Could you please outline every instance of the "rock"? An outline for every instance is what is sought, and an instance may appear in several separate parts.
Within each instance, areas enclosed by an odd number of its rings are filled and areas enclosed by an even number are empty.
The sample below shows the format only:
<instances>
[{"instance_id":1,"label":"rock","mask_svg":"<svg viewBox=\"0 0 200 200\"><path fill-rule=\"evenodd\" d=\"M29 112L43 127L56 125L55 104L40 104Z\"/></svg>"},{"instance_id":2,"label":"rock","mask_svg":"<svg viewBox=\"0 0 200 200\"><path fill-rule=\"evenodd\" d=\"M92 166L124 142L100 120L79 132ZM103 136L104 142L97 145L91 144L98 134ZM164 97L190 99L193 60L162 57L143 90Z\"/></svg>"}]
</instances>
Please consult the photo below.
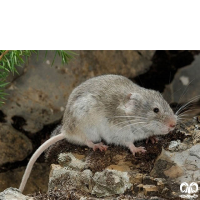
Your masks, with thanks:
<instances>
[{"instance_id":1,"label":"rock","mask_svg":"<svg viewBox=\"0 0 200 200\"><path fill-rule=\"evenodd\" d=\"M199 76L198 78L199 73L200 57L200 55L196 55L198 56L194 56L194 60L191 64L191 65L179 69L174 78L174 79L170 85L166 86L165 90L163 94L164 98L169 102L172 102L185 103L192 99L191 98L196 96L199 95L200 81ZM189 87L188 85L189 83Z\"/></svg>"},{"instance_id":2,"label":"rock","mask_svg":"<svg viewBox=\"0 0 200 200\"><path fill-rule=\"evenodd\" d=\"M194 156L198 159L200 159L200 144L198 144L190 148L189 153L190 156Z\"/></svg>"},{"instance_id":3,"label":"rock","mask_svg":"<svg viewBox=\"0 0 200 200\"><path fill-rule=\"evenodd\" d=\"M97 171L91 171L91 166L93 166L93 162L97 163L92 158L88 159L89 154L84 157L77 154L75 159L74 153L61 153L58 158L60 165L53 164L51 169L49 182L48 189L48 193L52 194L57 191L61 191L65 194L72 193L69 191L76 190L83 193L82 197L91 199L89 198L97 197L101 199L107 199L107 197L111 197L114 195L121 195L131 191L138 200L140 196L149 195L151 196L162 192L165 187L165 180L160 178L154 178L150 176L139 173L135 170L131 170L128 166L130 163L124 155L120 153L117 155L113 156L113 160L119 164L111 165L107 164L103 170ZM98 165L101 165L103 163L103 159L98 161ZM73 191L73 194L77 197L79 193ZM127 166L121 165L121 164L127 162ZM108 156L111 152L107 151L106 153ZM109 169L112 167L114 169Z\"/></svg>"},{"instance_id":4,"label":"rock","mask_svg":"<svg viewBox=\"0 0 200 200\"><path fill-rule=\"evenodd\" d=\"M68 153L67 156L64 153L59 155L59 160L65 163L64 167L57 165L53 165L50 174L50 179L49 184L48 191L54 190L54 188L63 188L63 185L68 188L75 187L82 191L87 192L94 194L99 197L106 196L110 196L114 194L122 194L125 190L130 188L133 185L129 181L129 177L127 172L123 172L115 170L111 170L107 169L102 172L97 172L94 174L88 169L82 170L88 166L87 162L84 162L75 158L72 153ZM67 162L63 161L65 157L71 157ZM104 187L101 186L104 185Z\"/></svg>"},{"instance_id":5,"label":"rock","mask_svg":"<svg viewBox=\"0 0 200 200\"><path fill-rule=\"evenodd\" d=\"M179 140L175 141L171 141L168 148L171 152L172 151L176 150L181 143L181 141Z\"/></svg>"},{"instance_id":6,"label":"rock","mask_svg":"<svg viewBox=\"0 0 200 200\"><path fill-rule=\"evenodd\" d=\"M153 177L162 177L168 180L168 181L172 181L172 180L178 184L185 182L189 183L192 182L199 181L200 156L199 154L200 150L200 144L197 144L191 147L191 148L181 152L177 152L173 153L166 151L163 148L161 155L158 157L150 174Z\"/></svg>"},{"instance_id":7,"label":"rock","mask_svg":"<svg viewBox=\"0 0 200 200\"><path fill-rule=\"evenodd\" d=\"M9 123L13 123L19 117L25 121L20 128L30 133L35 133L41 130L45 124L49 124L61 119L67 102L68 97L74 87L89 78L99 75L112 73L115 74L120 74L132 78L148 70L151 64L151 59L155 51L77 51L77 55L68 65L62 66L61 62L61 58L57 57L52 67L50 66L55 54L54 52L48 52L46 59L45 56L45 51L40 51L39 56L35 55L31 56L29 62L24 66L20 76L13 80L6 91L8 94L6 104L1 108L6 117L6 121Z\"/></svg>"},{"instance_id":8,"label":"rock","mask_svg":"<svg viewBox=\"0 0 200 200\"><path fill-rule=\"evenodd\" d=\"M132 184L129 181L129 177L127 172L123 172L115 170L108 170L108 169L101 172L96 172L93 177L94 185L93 189L92 190L92 194L94 194L98 197L110 196L116 194L123 194L126 190L131 188Z\"/></svg>"},{"instance_id":9,"label":"rock","mask_svg":"<svg viewBox=\"0 0 200 200\"><path fill-rule=\"evenodd\" d=\"M170 169L173 165L173 164L170 158L167 154L167 150L166 152L163 148L162 151L160 155L157 159L151 172L150 173L150 174L152 177L167 178L165 174L164 175L164 170L166 170Z\"/></svg>"},{"instance_id":10,"label":"rock","mask_svg":"<svg viewBox=\"0 0 200 200\"><path fill-rule=\"evenodd\" d=\"M29 63L24 67L24 73L19 77L13 81L6 91L9 95L5 104L2 108L2 112L6 114L6 121L9 123L15 123L14 116L17 120L17 117L24 119L24 123L19 127L25 131L32 133L35 133L41 130L45 124L49 124L61 119L63 114L63 108L65 107L70 88L70 77L68 77L64 74L60 73L56 66L50 67L44 60L44 51L39 56L37 61L37 56L32 56ZM58 64L61 66L61 63Z\"/></svg>"},{"instance_id":11,"label":"rock","mask_svg":"<svg viewBox=\"0 0 200 200\"><path fill-rule=\"evenodd\" d=\"M111 165L106 168L110 170L115 170L123 172L127 172L131 170L130 169L127 165Z\"/></svg>"},{"instance_id":12,"label":"rock","mask_svg":"<svg viewBox=\"0 0 200 200\"><path fill-rule=\"evenodd\" d=\"M174 166L173 166L167 170L164 171L164 174L168 177L172 179L175 178L182 176L184 171L183 170L182 168L177 165L176 165Z\"/></svg>"},{"instance_id":13,"label":"rock","mask_svg":"<svg viewBox=\"0 0 200 200\"><path fill-rule=\"evenodd\" d=\"M6 163L12 163L16 161L21 161L23 160L31 153L32 149L32 145L29 139L23 134L16 130L11 126L7 124L0 124L0 145L1 149L0 154L0 166Z\"/></svg>"},{"instance_id":14,"label":"rock","mask_svg":"<svg viewBox=\"0 0 200 200\"><path fill-rule=\"evenodd\" d=\"M192 135L194 145L195 144L196 144L200 142L200 130L194 130L194 131Z\"/></svg>"},{"instance_id":15,"label":"rock","mask_svg":"<svg viewBox=\"0 0 200 200\"><path fill-rule=\"evenodd\" d=\"M143 179L142 183L145 185L154 185L158 182L154 180L154 178L147 175L145 175L144 177L143 175Z\"/></svg>"},{"instance_id":16,"label":"rock","mask_svg":"<svg viewBox=\"0 0 200 200\"><path fill-rule=\"evenodd\" d=\"M62 167L58 165L52 165L50 175L48 187L48 190L49 192L56 189L62 189L64 190L69 189L76 188L82 191L87 192L91 191L92 183L92 173L90 170L78 171L72 169L68 167Z\"/></svg>"},{"instance_id":17,"label":"rock","mask_svg":"<svg viewBox=\"0 0 200 200\"><path fill-rule=\"evenodd\" d=\"M129 178L130 183L133 183L131 184L136 185L142 183L143 179L143 177L144 175L140 173L133 171L129 171L128 174L129 172L130 180Z\"/></svg>"},{"instance_id":18,"label":"rock","mask_svg":"<svg viewBox=\"0 0 200 200\"><path fill-rule=\"evenodd\" d=\"M158 193L158 187L154 185L145 185L144 187L143 185L144 193L146 196L152 195L150 196L155 195Z\"/></svg>"},{"instance_id":19,"label":"rock","mask_svg":"<svg viewBox=\"0 0 200 200\"><path fill-rule=\"evenodd\" d=\"M135 77L146 72L149 68L152 63L151 60L155 52L156 51L81 51L77 52L79 53L81 60L80 59L81 63L78 67L76 65L76 71L72 72L77 74L81 74L84 76L95 76L105 74L120 74L125 76L134 78Z\"/></svg>"},{"instance_id":20,"label":"rock","mask_svg":"<svg viewBox=\"0 0 200 200\"><path fill-rule=\"evenodd\" d=\"M129 176L127 172L125 172L114 170L106 169L101 172L97 172L93 173L89 168L90 164L89 165L87 157L85 161L77 159L72 153L65 153L60 154L58 159L60 160L61 165L52 165L49 182L48 191L52 191L56 188L59 189L64 187L69 189L74 187L82 191L95 195L99 197L103 197L110 196L114 194L123 194L125 190L129 189L133 185L129 181ZM65 162L65 158L68 158L69 156L68 162Z\"/></svg>"},{"instance_id":21,"label":"rock","mask_svg":"<svg viewBox=\"0 0 200 200\"><path fill-rule=\"evenodd\" d=\"M71 153L65 154L67 153L61 153L60 155L59 153L58 161L61 166L68 166L74 169L81 170L83 170L87 165L87 163L80 160L80 159L85 158L80 155L76 154L77 158Z\"/></svg>"},{"instance_id":22,"label":"rock","mask_svg":"<svg viewBox=\"0 0 200 200\"><path fill-rule=\"evenodd\" d=\"M34 200L34 198L33 197L29 197L22 194L21 194L19 190L15 188L7 188L7 189L0 193L0 199L3 200Z\"/></svg>"},{"instance_id":23,"label":"rock","mask_svg":"<svg viewBox=\"0 0 200 200\"><path fill-rule=\"evenodd\" d=\"M182 142L179 140L175 141L171 141L168 148L171 152L174 151L182 151L187 149L188 147L188 145L184 143L180 143Z\"/></svg>"},{"instance_id":24,"label":"rock","mask_svg":"<svg viewBox=\"0 0 200 200\"><path fill-rule=\"evenodd\" d=\"M46 192L47 190L48 181L49 177L49 167L47 164L35 163L35 164L32 171L27 183L27 184L23 193L26 194L32 194L37 191ZM2 191L9 187L19 188L20 183L25 170L25 167L21 167L9 171L0 173L0 191Z\"/></svg>"}]
</instances>

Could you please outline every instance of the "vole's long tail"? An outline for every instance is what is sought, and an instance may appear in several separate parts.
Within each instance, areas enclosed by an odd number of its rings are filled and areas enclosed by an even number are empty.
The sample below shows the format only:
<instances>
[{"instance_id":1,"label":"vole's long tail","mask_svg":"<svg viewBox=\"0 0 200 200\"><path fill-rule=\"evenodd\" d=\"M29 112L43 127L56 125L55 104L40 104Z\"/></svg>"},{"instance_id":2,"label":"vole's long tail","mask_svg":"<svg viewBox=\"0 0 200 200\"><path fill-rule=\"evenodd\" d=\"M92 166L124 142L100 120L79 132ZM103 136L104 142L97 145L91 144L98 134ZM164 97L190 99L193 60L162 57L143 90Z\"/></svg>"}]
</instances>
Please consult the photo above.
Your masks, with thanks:
<instances>
[{"instance_id":1,"label":"vole's long tail","mask_svg":"<svg viewBox=\"0 0 200 200\"><path fill-rule=\"evenodd\" d=\"M55 136L51 138L41 145L36 151L31 158L27 166L21 182L19 189L22 193L23 192L24 188L29 177L32 169L33 165L37 159L43 152L45 150L50 146L58 141L59 141L65 138L64 134L61 133L61 134Z\"/></svg>"}]
</instances>

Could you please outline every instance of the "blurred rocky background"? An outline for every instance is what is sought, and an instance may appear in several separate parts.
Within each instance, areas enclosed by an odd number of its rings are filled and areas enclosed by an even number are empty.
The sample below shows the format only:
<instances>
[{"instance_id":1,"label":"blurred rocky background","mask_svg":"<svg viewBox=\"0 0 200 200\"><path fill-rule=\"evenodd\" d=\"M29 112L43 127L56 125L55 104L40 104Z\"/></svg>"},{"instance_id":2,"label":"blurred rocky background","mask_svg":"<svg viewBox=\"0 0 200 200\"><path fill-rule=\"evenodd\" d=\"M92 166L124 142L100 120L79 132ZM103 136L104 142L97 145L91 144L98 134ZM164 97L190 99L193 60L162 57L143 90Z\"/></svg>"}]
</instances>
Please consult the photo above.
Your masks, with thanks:
<instances>
[{"instance_id":1,"label":"blurred rocky background","mask_svg":"<svg viewBox=\"0 0 200 200\"><path fill-rule=\"evenodd\" d=\"M66 103L69 95L73 89L75 87L87 79L96 76L106 74L117 74L125 76L143 87L154 89L160 91L171 105L183 104L192 98L200 94L200 51L74 51L76 54L69 64L63 66L59 57L57 57L52 67L51 64L54 57L54 52L50 51L45 58L45 51L40 51L39 56L35 55L31 56L24 66L18 68L19 73L9 77L10 83L5 92L9 94L5 103L0 109L0 192L9 187L18 188L27 163L33 153L40 145L48 139L51 133L61 122ZM46 192L48 187L50 164L45 162L44 155L41 155L34 167L24 192L26 194L32 194L39 191ZM159 162L160 157L169 157L173 157L159 146L160 150L154 156L151 166L145 172L158 177L156 171L159 167L153 169L153 165ZM178 172L173 176L180 177L184 176L183 169L177 167ZM144 186L142 191L157 191L156 187L144 189ZM149 178L150 182L160 182ZM186 138L179 135L181 141ZM167 173L170 178L170 166ZM199 165L190 170L198 169ZM200 112L198 109L195 114ZM137 188L139 191L142 186ZM157 161L155 159L160 155ZM198 156L194 159L200 159ZM166 175L161 178L167 178ZM200 148L197 144L196 148ZM190 147L185 147L185 150ZM177 160L177 158L172 159Z\"/></svg>"}]
</instances>

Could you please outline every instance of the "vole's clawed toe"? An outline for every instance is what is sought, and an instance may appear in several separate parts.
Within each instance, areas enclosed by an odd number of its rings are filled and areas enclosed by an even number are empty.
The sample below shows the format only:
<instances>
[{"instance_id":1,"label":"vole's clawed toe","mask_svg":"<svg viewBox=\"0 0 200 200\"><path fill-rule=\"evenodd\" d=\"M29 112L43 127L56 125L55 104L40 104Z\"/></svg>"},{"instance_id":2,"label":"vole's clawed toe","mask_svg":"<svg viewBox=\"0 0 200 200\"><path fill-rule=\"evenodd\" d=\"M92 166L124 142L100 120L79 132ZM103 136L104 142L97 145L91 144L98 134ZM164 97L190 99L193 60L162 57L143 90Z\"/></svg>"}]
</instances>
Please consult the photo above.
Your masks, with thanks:
<instances>
[{"instance_id":1,"label":"vole's clawed toe","mask_svg":"<svg viewBox=\"0 0 200 200\"><path fill-rule=\"evenodd\" d=\"M134 147L136 146L132 143L131 143L127 145L134 156L135 156L135 153L145 153L146 152L145 147Z\"/></svg>"},{"instance_id":2,"label":"vole's clawed toe","mask_svg":"<svg viewBox=\"0 0 200 200\"><path fill-rule=\"evenodd\" d=\"M87 146L91 148L95 151L98 149L101 151L106 151L107 150L108 146L103 144L102 142L95 144L91 141L88 141L86 142Z\"/></svg>"},{"instance_id":3,"label":"vole's clawed toe","mask_svg":"<svg viewBox=\"0 0 200 200\"><path fill-rule=\"evenodd\" d=\"M101 143L94 144L93 150L96 151L94 150L99 149L101 151L106 151L108 147L109 146L104 145L101 141Z\"/></svg>"},{"instance_id":4,"label":"vole's clawed toe","mask_svg":"<svg viewBox=\"0 0 200 200\"><path fill-rule=\"evenodd\" d=\"M150 140L152 144L157 143L158 143L158 139L154 136L151 136L153 137L148 137L150 138L146 139L146 145L149 141Z\"/></svg>"}]
</instances>

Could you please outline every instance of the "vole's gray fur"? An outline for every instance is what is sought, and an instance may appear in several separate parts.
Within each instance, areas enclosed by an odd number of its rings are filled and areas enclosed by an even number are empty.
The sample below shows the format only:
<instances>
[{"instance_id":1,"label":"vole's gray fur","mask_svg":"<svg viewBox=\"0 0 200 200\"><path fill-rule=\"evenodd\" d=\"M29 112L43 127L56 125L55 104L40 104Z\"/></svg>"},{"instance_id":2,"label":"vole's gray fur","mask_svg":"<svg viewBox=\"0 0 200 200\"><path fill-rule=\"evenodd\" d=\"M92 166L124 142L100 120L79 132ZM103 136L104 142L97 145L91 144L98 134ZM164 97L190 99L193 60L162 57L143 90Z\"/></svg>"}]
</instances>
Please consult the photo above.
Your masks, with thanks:
<instances>
[{"instance_id":1,"label":"vole's gray fur","mask_svg":"<svg viewBox=\"0 0 200 200\"><path fill-rule=\"evenodd\" d=\"M35 161L44 150L52 144L62 139L66 138L68 141L76 144L85 145L94 149L106 150L109 147L100 142L102 138L107 144L111 144L111 143L128 147L133 154L137 152L145 152L144 147L135 147L133 143L139 140L146 139L152 136L166 134L175 128L177 119L167 102L163 99L162 95L158 92L140 87L125 77L116 75L104 75L98 77L92 78L86 81L74 89L69 98L64 114L61 133L45 142L36 152L32 157L28 165L20 186L20 190L23 191L25 185L33 165Z\"/></svg>"}]
</instances>

